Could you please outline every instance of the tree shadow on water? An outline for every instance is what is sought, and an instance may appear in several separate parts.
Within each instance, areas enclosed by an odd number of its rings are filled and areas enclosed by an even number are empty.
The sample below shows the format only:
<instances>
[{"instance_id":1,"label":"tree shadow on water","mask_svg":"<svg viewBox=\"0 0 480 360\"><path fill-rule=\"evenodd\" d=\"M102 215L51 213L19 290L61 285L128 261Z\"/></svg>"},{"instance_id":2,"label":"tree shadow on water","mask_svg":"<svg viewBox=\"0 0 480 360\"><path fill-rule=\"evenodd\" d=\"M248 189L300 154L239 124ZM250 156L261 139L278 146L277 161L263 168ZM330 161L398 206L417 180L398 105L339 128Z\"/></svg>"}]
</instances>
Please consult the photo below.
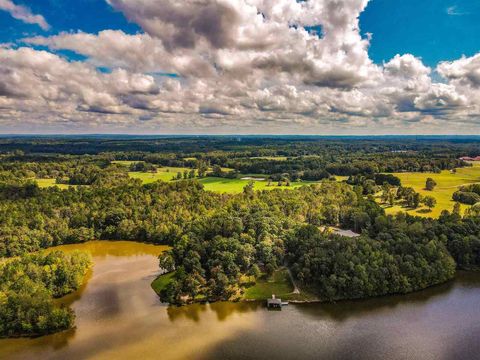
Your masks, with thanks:
<instances>
[{"instance_id":1,"label":"tree shadow on water","mask_svg":"<svg viewBox=\"0 0 480 360\"><path fill-rule=\"evenodd\" d=\"M480 287L480 274L475 274L472 276L465 276L465 274L459 274L455 279L446 283L408 294L390 295L368 299L352 300L346 300L328 303L304 304L298 304L297 309L302 313L314 318L329 318L338 321L343 321L353 317L360 317L370 313L378 312L387 309L392 309L402 305L418 305L425 304L436 298L446 296L457 287L466 287L473 286Z\"/></svg>"},{"instance_id":2,"label":"tree shadow on water","mask_svg":"<svg viewBox=\"0 0 480 360\"><path fill-rule=\"evenodd\" d=\"M225 321L230 316L236 313L246 313L257 310L262 305L258 302L217 302L209 304L194 304L183 306L169 306L167 309L169 320L173 322L181 318L188 319L198 323L201 318L201 314L208 312L212 312L216 313L217 319L220 321Z\"/></svg>"}]
</instances>

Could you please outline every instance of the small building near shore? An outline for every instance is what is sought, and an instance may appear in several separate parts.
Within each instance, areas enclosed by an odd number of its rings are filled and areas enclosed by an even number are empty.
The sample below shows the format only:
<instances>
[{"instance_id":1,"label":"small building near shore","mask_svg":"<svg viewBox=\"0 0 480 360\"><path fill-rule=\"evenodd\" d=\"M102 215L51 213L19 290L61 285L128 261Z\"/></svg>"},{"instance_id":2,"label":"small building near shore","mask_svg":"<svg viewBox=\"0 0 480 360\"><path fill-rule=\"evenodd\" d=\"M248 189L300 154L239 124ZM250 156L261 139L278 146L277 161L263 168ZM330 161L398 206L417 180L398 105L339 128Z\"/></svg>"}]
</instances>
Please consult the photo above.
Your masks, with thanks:
<instances>
[{"instance_id":1,"label":"small building near shore","mask_svg":"<svg viewBox=\"0 0 480 360\"><path fill-rule=\"evenodd\" d=\"M271 299L267 299L267 307L270 308L277 309L282 307L282 303L281 299L276 298L274 294L273 294Z\"/></svg>"}]
</instances>

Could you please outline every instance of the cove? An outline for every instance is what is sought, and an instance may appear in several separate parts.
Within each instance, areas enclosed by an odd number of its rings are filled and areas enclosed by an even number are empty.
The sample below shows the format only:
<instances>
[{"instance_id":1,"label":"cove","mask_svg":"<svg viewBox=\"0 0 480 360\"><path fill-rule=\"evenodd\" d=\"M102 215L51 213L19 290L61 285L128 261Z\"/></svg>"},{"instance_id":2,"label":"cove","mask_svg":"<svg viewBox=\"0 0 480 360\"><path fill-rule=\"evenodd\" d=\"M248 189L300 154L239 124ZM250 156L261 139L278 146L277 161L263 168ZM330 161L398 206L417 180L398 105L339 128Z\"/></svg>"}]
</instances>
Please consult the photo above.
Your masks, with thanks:
<instances>
[{"instance_id":1,"label":"cove","mask_svg":"<svg viewBox=\"0 0 480 360\"><path fill-rule=\"evenodd\" d=\"M63 333L31 339L0 339L0 359L240 359L476 359L480 351L480 273L459 272L455 281L412 294L330 304L312 304L290 305L281 311L268 311L260 303L217 303L204 305L198 304L182 307L168 307L160 301L149 285L159 273L157 256L167 247L131 242L92 241L84 244L57 247L68 252L76 249L91 251L94 265L81 289L59 300L73 308L76 314L76 328Z\"/></svg>"}]
</instances>

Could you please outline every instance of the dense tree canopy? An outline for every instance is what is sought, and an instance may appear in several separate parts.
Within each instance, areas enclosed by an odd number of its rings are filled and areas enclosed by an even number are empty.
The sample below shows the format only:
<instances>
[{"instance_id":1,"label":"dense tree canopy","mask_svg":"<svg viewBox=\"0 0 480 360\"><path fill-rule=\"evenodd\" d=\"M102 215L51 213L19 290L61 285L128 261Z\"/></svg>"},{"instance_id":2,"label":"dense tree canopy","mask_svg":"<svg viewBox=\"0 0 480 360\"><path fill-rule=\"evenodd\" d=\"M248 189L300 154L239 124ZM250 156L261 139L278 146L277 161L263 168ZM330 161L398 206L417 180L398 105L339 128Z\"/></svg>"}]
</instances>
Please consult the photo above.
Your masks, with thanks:
<instances>
[{"instance_id":1,"label":"dense tree canopy","mask_svg":"<svg viewBox=\"0 0 480 360\"><path fill-rule=\"evenodd\" d=\"M90 259L87 254L78 252L67 255L60 251L26 255L7 261L0 266L0 336L24 336L43 335L70 328L74 321L74 315L71 309L56 306L52 299L56 297L60 297L77 289L81 285L84 276L90 264Z\"/></svg>"}]
</instances>

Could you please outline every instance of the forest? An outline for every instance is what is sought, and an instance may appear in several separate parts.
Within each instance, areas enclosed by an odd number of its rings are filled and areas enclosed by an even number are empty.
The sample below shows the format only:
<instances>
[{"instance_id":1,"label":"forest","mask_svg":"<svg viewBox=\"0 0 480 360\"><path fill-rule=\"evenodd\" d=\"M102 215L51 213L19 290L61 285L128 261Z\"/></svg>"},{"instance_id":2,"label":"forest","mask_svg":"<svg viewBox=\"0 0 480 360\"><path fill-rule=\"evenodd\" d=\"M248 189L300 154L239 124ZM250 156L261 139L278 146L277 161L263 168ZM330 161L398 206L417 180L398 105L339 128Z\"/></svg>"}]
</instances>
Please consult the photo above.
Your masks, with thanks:
<instances>
[{"instance_id":1,"label":"forest","mask_svg":"<svg viewBox=\"0 0 480 360\"><path fill-rule=\"evenodd\" d=\"M170 276L160 295L161 301L179 305L191 302L240 299L244 289L242 278L257 278L259 273L271 274L281 267L288 266L299 283L324 301L407 293L445 282L454 277L456 269L477 270L480 266L480 210L478 185L467 186L454 195L455 201L472 205L462 214L457 204L452 210L445 209L438 219L405 214L387 215L375 195L382 194L384 203L403 201L412 208L428 200L410 187L403 187L400 178L390 173L452 171L473 165L458 159L463 155L476 155L480 146L470 139L376 139L216 137L208 138L132 138L112 137L0 138L0 257L6 259L1 268L2 284L0 299L1 334L5 336L49 333L73 326L73 315L69 309L55 307L51 300L77 288L90 262L81 255L36 255L38 251L57 245L79 243L91 240L132 240L171 246L159 259L159 267ZM255 176L269 182L281 182L283 187L256 190L254 181L247 182L240 194L205 190L203 178L251 178ZM168 167L183 169L177 172L164 171L165 178L146 183L130 174L150 176ZM349 238L325 231L329 227L351 230L362 236ZM57 262L64 273L45 274L45 266ZM19 285L25 297L18 299ZM26 304L31 304L32 312L25 312ZM45 179L51 181L48 186L40 186ZM436 187L431 178L426 187Z\"/></svg>"},{"instance_id":2,"label":"forest","mask_svg":"<svg viewBox=\"0 0 480 360\"><path fill-rule=\"evenodd\" d=\"M54 251L49 253L26 254L6 261L0 265L0 337L37 336L56 332L71 328L74 324L75 315L70 308L56 305L53 299L61 297L79 288L90 265L90 257L87 253L75 252L68 255L60 251Z\"/></svg>"}]
</instances>

